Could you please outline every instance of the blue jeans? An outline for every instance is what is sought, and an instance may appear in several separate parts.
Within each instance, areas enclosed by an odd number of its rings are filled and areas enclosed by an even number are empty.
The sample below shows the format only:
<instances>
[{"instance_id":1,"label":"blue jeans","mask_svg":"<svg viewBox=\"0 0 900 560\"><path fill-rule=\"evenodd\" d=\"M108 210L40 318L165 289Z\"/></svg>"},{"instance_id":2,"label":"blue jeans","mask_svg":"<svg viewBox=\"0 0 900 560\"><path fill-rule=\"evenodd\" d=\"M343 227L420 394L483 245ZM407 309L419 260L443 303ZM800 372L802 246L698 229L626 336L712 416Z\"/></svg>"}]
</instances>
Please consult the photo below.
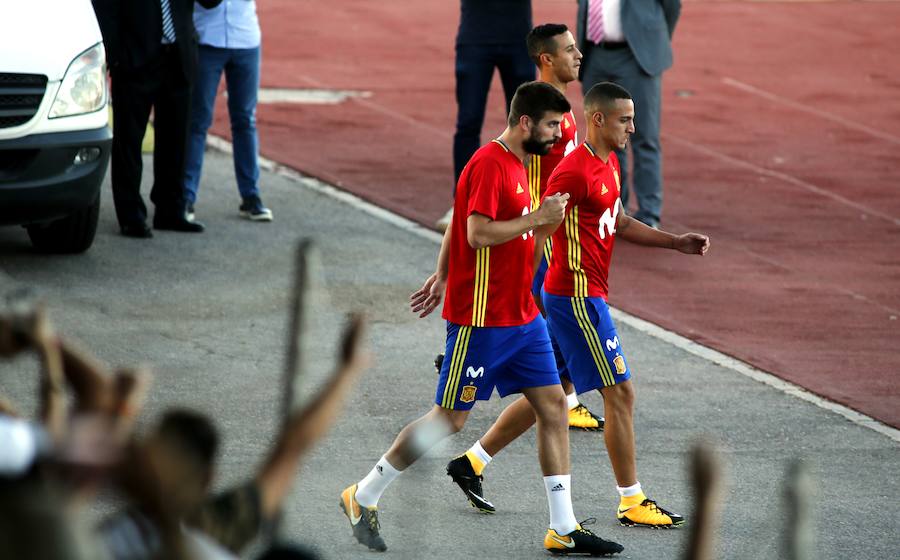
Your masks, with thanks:
<instances>
[{"instance_id":1,"label":"blue jeans","mask_svg":"<svg viewBox=\"0 0 900 560\"><path fill-rule=\"evenodd\" d=\"M192 205L196 201L203 161L207 131L212 121L216 95L220 79L224 70L228 96L228 109L231 125L233 148L233 160L238 189L242 198L259 196L258 136L256 126L256 108L260 77L260 48L244 49L230 49L199 45L199 61L193 92L184 181L186 203Z\"/></svg>"}]
</instances>

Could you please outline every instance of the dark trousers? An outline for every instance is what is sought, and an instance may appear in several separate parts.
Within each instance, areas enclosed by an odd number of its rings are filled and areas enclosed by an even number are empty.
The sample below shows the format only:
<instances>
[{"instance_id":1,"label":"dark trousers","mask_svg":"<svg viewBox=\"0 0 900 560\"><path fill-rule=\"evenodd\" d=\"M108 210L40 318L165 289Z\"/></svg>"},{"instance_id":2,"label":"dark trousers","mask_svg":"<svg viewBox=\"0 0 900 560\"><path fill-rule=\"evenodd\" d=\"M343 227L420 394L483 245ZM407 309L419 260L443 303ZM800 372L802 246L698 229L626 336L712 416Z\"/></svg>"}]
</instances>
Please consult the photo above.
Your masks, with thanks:
<instances>
[{"instance_id":1,"label":"dark trousers","mask_svg":"<svg viewBox=\"0 0 900 560\"><path fill-rule=\"evenodd\" d=\"M474 153L482 145L480 136L485 114L485 107L495 67L499 70L506 101L507 115L513 95L520 84L536 79L536 67L529 57L523 39L520 44L478 45L456 45L456 95L458 111L453 147L454 170L455 174L454 190L464 167Z\"/></svg>"},{"instance_id":2,"label":"dark trousers","mask_svg":"<svg viewBox=\"0 0 900 560\"><path fill-rule=\"evenodd\" d=\"M142 168L141 146L152 107L154 114L155 139L153 163L154 180L150 196L157 214L169 216L183 215L185 207L183 181L191 95L191 84L185 77L177 50L173 45L165 49L158 58L138 69L116 70L112 72L113 138L111 175L114 204L120 227L146 222L147 210L140 192Z\"/></svg>"}]
</instances>

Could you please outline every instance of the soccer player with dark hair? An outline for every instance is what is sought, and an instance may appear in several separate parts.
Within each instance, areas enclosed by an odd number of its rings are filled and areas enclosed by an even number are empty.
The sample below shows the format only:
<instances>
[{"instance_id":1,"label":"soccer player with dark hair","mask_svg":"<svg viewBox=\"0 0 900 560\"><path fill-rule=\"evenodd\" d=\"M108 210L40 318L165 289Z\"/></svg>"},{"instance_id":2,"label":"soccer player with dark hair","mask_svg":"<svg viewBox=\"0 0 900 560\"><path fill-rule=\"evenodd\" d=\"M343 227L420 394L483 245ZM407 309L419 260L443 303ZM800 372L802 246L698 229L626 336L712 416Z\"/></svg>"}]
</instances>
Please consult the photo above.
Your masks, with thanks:
<instances>
[{"instance_id":1,"label":"soccer player with dark hair","mask_svg":"<svg viewBox=\"0 0 900 560\"><path fill-rule=\"evenodd\" d=\"M550 509L550 527L544 539L570 553L608 554L622 551L622 546L603 540L581 527L575 519L570 494L568 434L565 421L565 397L561 388L545 323L530 294L534 251L533 229L561 223L567 197L548 195L539 209L533 213L523 160L530 154L545 154L560 139L560 122L571 105L555 87L535 81L520 85L513 97L507 129L497 138L476 151L462 173L457 188L452 222L445 232L435 271L411 297L412 310L424 318L444 300L443 316L447 321L447 359L443 362L432 409L402 429L387 452L361 481L343 490L339 503L349 520L356 540L374 550L383 551L387 548L379 531L377 503L389 484L437 442L463 426L476 400L488 400L495 388L503 396L522 391L533 409L537 424L538 452Z\"/></svg>"},{"instance_id":2,"label":"soccer player with dark hair","mask_svg":"<svg viewBox=\"0 0 900 560\"><path fill-rule=\"evenodd\" d=\"M520 398L508 407L486 433L464 454L452 460L447 466L447 471L475 508L484 513L493 513L495 509L492 503L484 498L481 480L484 469L494 456L533 425L533 414L526 399ZM538 66L540 81L550 84L564 94L568 84L577 78L581 55L576 46L574 38L565 25L549 23L535 27L526 38L529 54ZM539 207L541 197L546 191L547 179L560 161L578 145L574 114L570 111L563 115L561 126L561 139L544 155L532 154L526 165L533 210ZM551 331L550 336L563 389L567 394L568 426L575 429L602 430L603 419L594 415L578 401L574 386L569 379L565 364ZM551 251L549 238L543 248L539 267L533 278L532 293L536 303L543 313L540 294Z\"/></svg>"},{"instance_id":3,"label":"soccer player with dark hair","mask_svg":"<svg viewBox=\"0 0 900 560\"><path fill-rule=\"evenodd\" d=\"M570 198L563 227L549 227L535 233L537 242L552 232L554 252L543 288L543 300L550 328L556 337L578 393L598 389L603 397L606 420L604 436L620 499L616 517L622 525L666 528L680 525L684 518L659 506L645 495L637 478L633 415L635 395L630 372L606 302L608 291L608 272L616 237L641 245L677 250L686 254L704 255L711 244L707 236L695 233L676 235L652 228L629 216L622 210L619 162L614 151L624 149L634 129L634 103L625 89L613 83L603 82L592 87L585 97L584 106L588 128L585 142L557 166L548 183L548 192L568 194Z\"/></svg>"}]
</instances>

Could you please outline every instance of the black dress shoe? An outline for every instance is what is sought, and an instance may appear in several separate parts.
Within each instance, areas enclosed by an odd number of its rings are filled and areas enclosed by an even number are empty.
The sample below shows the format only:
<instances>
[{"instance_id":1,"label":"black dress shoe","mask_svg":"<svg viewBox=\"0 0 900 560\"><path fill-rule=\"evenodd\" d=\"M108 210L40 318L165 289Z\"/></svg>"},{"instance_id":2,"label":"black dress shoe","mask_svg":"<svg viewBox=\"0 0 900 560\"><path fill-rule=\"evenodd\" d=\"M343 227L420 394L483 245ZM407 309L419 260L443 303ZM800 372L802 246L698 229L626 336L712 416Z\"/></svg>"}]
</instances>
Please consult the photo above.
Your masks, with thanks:
<instances>
[{"instance_id":1,"label":"black dress shoe","mask_svg":"<svg viewBox=\"0 0 900 560\"><path fill-rule=\"evenodd\" d=\"M151 229L144 222L120 226L122 236L137 238L152 238L153 236Z\"/></svg>"},{"instance_id":2,"label":"black dress shoe","mask_svg":"<svg viewBox=\"0 0 900 560\"><path fill-rule=\"evenodd\" d=\"M182 232L198 233L203 232L205 228L202 223L194 221L189 221L184 215L180 216L155 215L153 221L153 228L159 230L168 230Z\"/></svg>"}]
</instances>

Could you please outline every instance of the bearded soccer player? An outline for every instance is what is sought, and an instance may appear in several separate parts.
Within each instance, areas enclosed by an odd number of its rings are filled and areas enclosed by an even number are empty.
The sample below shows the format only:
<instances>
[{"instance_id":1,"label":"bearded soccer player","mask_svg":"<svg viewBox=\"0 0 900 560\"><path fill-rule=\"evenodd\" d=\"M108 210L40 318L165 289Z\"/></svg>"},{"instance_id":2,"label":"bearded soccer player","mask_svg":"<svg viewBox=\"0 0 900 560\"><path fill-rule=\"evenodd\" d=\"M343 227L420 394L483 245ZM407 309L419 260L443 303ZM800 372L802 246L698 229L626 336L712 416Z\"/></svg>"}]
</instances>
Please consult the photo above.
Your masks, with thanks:
<instances>
[{"instance_id":1,"label":"bearded soccer player","mask_svg":"<svg viewBox=\"0 0 900 560\"><path fill-rule=\"evenodd\" d=\"M554 248L543 290L543 301L550 331L556 339L578 394L598 389L603 397L606 416L605 440L620 496L617 518L622 525L667 528L683 523L683 517L662 508L645 496L637 479L633 425L634 392L620 342L606 305L608 268L616 235L636 244L675 249L688 254L705 254L709 247L709 238L695 233L675 235L651 228L624 214L621 204L618 161L613 150L623 148L633 130L634 105L628 92L618 85L606 82L593 87L585 98L585 115L588 122L588 139L559 164L551 175L546 192L570 194L564 227L549 226L536 230L535 242L539 244L552 234ZM534 413L517 401L505 409L480 443L509 442L533 425ZM460 483L473 505L485 511L484 503L494 508L481 494L481 476L470 477ZM455 459L448 467L461 460L481 468L491 459L473 447L461 458Z\"/></svg>"},{"instance_id":2,"label":"bearded soccer player","mask_svg":"<svg viewBox=\"0 0 900 560\"><path fill-rule=\"evenodd\" d=\"M342 491L340 504L358 541L373 550L386 551L377 515L377 503L388 484L437 442L436 436L423 443L428 434L445 428L448 433L461 430L476 400L488 400L495 387L501 396L522 391L533 409L537 424L538 452L550 509L550 525L544 542L573 553L606 554L620 552L624 547L601 539L579 525L574 516L570 492L568 433L565 421L565 402L545 324L530 294L534 249L533 229L562 222L567 196L548 196L533 214L523 161L528 154L545 154L560 137L560 121L570 107L564 96L550 85L532 81L519 87L512 100L508 126L502 135L477 151L466 166L457 185L452 225L445 232L435 272L411 298L412 310L426 316L445 298L443 316L447 321L447 356L441 372L432 409L402 429L390 448L365 478Z\"/></svg>"},{"instance_id":3,"label":"bearded soccer player","mask_svg":"<svg viewBox=\"0 0 900 560\"><path fill-rule=\"evenodd\" d=\"M529 421L519 421L520 418L530 416L528 400L521 398L508 407L510 412L504 411L488 431L464 454L452 460L447 466L447 473L462 490L473 507L484 513L493 513L495 509L492 503L484 498L481 481L482 473L492 458L533 424ZM568 83L577 79L581 56L574 38L564 24L544 24L534 28L526 39L529 54L538 67L541 81L551 85L565 95ZM550 174L560 161L578 145L574 114L570 111L562 116L560 140L545 155L531 154L526 168L533 209L539 208ZM568 424L571 429L602 430L603 419L592 414L579 400L551 330L550 335L563 389L567 394ZM552 246L548 238L541 252L540 264L532 282L532 293L539 308L543 311L540 296Z\"/></svg>"},{"instance_id":4,"label":"bearded soccer player","mask_svg":"<svg viewBox=\"0 0 900 560\"><path fill-rule=\"evenodd\" d=\"M571 33L564 24L551 24L538 25L527 35L526 42L529 55L538 67L539 81L551 84L565 95L569 83L577 79L582 56ZM565 113L560 126L562 136L546 155L533 154L527 159L526 168L532 201L532 210L536 210L545 191L548 178L557 164L577 146L578 142L574 112ZM556 355L563 388L567 396L569 429L592 431L602 431L604 420L578 401L577 394L568 377L551 332L551 337ZM447 471L472 499L473 505L486 512L493 512L492 506L485 502L478 503L479 493L470 487L479 483L471 477L471 468L463 461ZM544 252L532 284L532 290L536 303L543 313L540 295L552 248L549 238L544 245ZM488 459L501 450L505 442L482 442L475 445L469 450ZM445 355L440 354L435 362L439 369ZM476 466L477 474L481 474L481 466ZM483 445L493 445L489 451ZM479 464L473 456L472 461L475 465Z\"/></svg>"}]
</instances>

